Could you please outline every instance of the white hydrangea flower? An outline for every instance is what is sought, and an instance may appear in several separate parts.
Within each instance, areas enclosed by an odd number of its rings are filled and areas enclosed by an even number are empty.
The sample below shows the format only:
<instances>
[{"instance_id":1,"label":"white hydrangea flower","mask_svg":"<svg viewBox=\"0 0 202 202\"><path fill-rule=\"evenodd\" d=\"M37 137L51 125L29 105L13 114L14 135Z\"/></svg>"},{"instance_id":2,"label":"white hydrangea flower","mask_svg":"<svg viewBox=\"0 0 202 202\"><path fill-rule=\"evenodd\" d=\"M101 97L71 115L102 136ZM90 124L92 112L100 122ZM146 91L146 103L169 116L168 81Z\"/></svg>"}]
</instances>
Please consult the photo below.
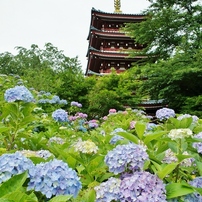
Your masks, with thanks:
<instances>
[{"instance_id":1,"label":"white hydrangea flower","mask_svg":"<svg viewBox=\"0 0 202 202\"><path fill-rule=\"evenodd\" d=\"M170 137L172 140L181 139L188 137L192 137L193 135L192 131L190 129L186 128L181 128L183 129L173 129L169 132L168 137Z\"/></svg>"},{"instance_id":2,"label":"white hydrangea flower","mask_svg":"<svg viewBox=\"0 0 202 202\"><path fill-rule=\"evenodd\" d=\"M97 153L98 149L98 148L95 143L90 140L83 141L80 139L73 145L75 149L75 150L80 152L83 153L90 154L95 153L93 154Z\"/></svg>"}]
</instances>

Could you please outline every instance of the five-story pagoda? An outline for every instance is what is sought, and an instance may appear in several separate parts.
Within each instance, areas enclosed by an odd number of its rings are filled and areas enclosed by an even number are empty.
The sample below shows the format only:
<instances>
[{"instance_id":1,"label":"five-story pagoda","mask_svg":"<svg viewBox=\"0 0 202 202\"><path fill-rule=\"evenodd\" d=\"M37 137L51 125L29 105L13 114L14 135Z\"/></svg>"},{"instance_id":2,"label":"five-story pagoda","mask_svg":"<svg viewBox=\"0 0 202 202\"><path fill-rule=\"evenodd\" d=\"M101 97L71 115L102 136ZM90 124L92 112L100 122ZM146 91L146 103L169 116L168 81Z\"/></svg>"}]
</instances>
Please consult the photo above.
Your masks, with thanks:
<instances>
[{"instance_id":1,"label":"five-story pagoda","mask_svg":"<svg viewBox=\"0 0 202 202\"><path fill-rule=\"evenodd\" d=\"M136 62L146 57L141 55L133 57L129 57L129 53L132 49L137 52L141 50L145 46L140 44L135 43L134 39L132 39L123 32L120 28L124 26L125 23L137 23L143 21L146 15L138 14L128 14L122 13L120 0L114 0L114 9L115 9L113 13L108 13L92 8L91 13L91 18L89 34L87 39L89 42L88 50L86 55L88 59L87 66L85 74L87 76L92 74L96 74L100 75L110 73L112 69L115 69L117 73L123 72L131 67L133 62Z\"/></svg>"}]
</instances>

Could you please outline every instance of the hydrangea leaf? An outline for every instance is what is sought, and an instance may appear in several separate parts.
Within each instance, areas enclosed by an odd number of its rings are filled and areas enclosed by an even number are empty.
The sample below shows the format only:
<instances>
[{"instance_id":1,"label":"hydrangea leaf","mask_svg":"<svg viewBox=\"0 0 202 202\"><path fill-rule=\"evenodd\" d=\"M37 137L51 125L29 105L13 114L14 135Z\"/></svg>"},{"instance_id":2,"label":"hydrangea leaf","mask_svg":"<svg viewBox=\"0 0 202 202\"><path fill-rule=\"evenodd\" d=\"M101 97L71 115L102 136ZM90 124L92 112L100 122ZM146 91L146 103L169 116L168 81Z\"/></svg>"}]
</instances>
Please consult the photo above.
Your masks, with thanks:
<instances>
[{"instance_id":1,"label":"hydrangea leaf","mask_svg":"<svg viewBox=\"0 0 202 202\"><path fill-rule=\"evenodd\" d=\"M117 134L132 142L136 144L138 144L139 140L136 136L130 133L126 132L117 132Z\"/></svg>"},{"instance_id":2,"label":"hydrangea leaf","mask_svg":"<svg viewBox=\"0 0 202 202\"><path fill-rule=\"evenodd\" d=\"M199 172L202 177L202 162L196 161L195 161Z\"/></svg>"},{"instance_id":3,"label":"hydrangea leaf","mask_svg":"<svg viewBox=\"0 0 202 202\"><path fill-rule=\"evenodd\" d=\"M158 131L156 132L151 133L153 134L149 134L145 137L144 141L145 145L146 145L153 140L158 139L158 138L163 136L163 135L167 133L166 131Z\"/></svg>"},{"instance_id":4,"label":"hydrangea leaf","mask_svg":"<svg viewBox=\"0 0 202 202\"><path fill-rule=\"evenodd\" d=\"M65 202L72 198L72 195L59 195L54 197L50 200L48 201L50 202Z\"/></svg>"},{"instance_id":5,"label":"hydrangea leaf","mask_svg":"<svg viewBox=\"0 0 202 202\"><path fill-rule=\"evenodd\" d=\"M146 129L146 123L138 122L135 124L135 129L138 136L141 141L143 138L144 133Z\"/></svg>"},{"instance_id":6,"label":"hydrangea leaf","mask_svg":"<svg viewBox=\"0 0 202 202\"><path fill-rule=\"evenodd\" d=\"M33 202L38 202L38 199L34 193L32 193L29 195L28 195L25 193L21 191L16 191L14 192L13 192L9 194L4 196L3 199L5 198L6 199L16 202L28 202L26 201ZM2 200L1 198L0 201Z\"/></svg>"},{"instance_id":7,"label":"hydrangea leaf","mask_svg":"<svg viewBox=\"0 0 202 202\"><path fill-rule=\"evenodd\" d=\"M0 197L2 197L8 194L21 188L25 181L26 181L27 177L27 172L23 172L25 173L22 173L18 175L16 175L11 178L7 181L3 183L2 184L0 187Z\"/></svg>"},{"instance_id":8,"label":"hydrangea leaf","mask_svg":"<svg viewBox=\"0 0 202 202\"><path fill-rule=\"evenodd\" d=\"M169 164L162 168L163 169L158 172L157 173L158 177L161 179L162 179L172 172L176 167L177 167L178 163L173 163Z\"/></svg>"},{"instance_id":9,"label":"hydrangea leaf","mask_svg":"<svg viewBox=\"0 0 202 202\"><path fill-rule=\"evenodd\" d=\"M167 184L166 187L167 199L175 198L181 196L193 193L194 191L195 190L191 187L192 186L184 183L169 183L171 184Z\"/></svg>"}]
</instances>

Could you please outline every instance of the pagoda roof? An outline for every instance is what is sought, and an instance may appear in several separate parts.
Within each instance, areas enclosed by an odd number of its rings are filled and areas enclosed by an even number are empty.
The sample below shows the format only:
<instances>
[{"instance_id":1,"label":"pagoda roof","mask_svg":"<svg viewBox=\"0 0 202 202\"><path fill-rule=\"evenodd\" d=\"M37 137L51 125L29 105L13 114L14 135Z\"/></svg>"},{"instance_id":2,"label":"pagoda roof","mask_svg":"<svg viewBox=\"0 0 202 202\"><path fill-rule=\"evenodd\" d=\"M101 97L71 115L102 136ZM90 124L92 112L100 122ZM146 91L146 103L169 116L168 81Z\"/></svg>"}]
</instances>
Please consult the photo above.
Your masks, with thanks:
<instances>
[{"instance_id":1,"label":"pagoda roof","mask_svg":"<svg viewBox=\"0 0 202 202\"><path fill-rule=\"evenodd\" d=\"M135 14L121 13L123 12L119 13L113 12L112 13L108 12L103 12L105 11L98 10L93 7L91 10L91 14L97 13L96 14L96 15L102 17L106 16L110 16L118 19L121 18L123 19L128 18L134 18L143 20L144 19L146 15L144 14Z\"/></svg>"},{"instance_id":2,"label":"pagoda roof","mask_svg":"<svg viewBox=\"0 0 202 202\"><path fill-rule=\"evenodd\" d=\"M96 35L105 37L106 36L107 38L112 37L114 38L115 37L130 39L132 38L126 35L124 34L126 33L118 32L110 32L102 31L92 26L91 27L91 31L94 32L92 33Z\"/></svg>"},{"instance_id":3,"label":"pagoda roof","mask_svg":"<svg viewBox=\"0 0 202 202\"><path fill-rule=\"evenodd\" d=\"M149 56L142 55L138 55L134 57L129 57L129 54L125 53L121 53L117 52L119 53L109 52L102 52L93 50L92 52L91 50L91 54L100 58L105 58L105 59L109 58L111 61L112 57L113 59L117 58L130 60L133 61L133 60L146 58Z\"/></svg>"}]
</instances>

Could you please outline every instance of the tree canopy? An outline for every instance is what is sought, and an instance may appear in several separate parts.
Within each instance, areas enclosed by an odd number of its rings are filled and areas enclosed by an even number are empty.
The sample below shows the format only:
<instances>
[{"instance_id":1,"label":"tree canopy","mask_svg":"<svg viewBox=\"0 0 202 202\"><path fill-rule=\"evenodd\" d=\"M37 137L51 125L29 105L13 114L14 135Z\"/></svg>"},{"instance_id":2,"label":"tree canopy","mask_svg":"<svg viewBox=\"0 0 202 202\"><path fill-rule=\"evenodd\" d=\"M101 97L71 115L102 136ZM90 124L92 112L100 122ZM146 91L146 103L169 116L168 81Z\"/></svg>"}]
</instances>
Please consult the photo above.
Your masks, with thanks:
<instances>
[{"instance_id":1,"label":"tree canopy","mask_svg":"<svg viewBox=\"0 0 202 202\"><path fill-rule=\"evenodd\" d=\"M145 16L146 16L144 21L140 23L126 23L124 30L130 37L134 38L137 43L144 44L148 45L143 50L143 54L151 55L155 55L160 59L165 59L175 54L176 51L179 47L181 51L186 52L190 54L194 53L195 49L202 49L202 6L200 0L183 0L179 1L171 0L150 0L151 4L148 9L144 11Z\"/></svg>"}]
</instances>

